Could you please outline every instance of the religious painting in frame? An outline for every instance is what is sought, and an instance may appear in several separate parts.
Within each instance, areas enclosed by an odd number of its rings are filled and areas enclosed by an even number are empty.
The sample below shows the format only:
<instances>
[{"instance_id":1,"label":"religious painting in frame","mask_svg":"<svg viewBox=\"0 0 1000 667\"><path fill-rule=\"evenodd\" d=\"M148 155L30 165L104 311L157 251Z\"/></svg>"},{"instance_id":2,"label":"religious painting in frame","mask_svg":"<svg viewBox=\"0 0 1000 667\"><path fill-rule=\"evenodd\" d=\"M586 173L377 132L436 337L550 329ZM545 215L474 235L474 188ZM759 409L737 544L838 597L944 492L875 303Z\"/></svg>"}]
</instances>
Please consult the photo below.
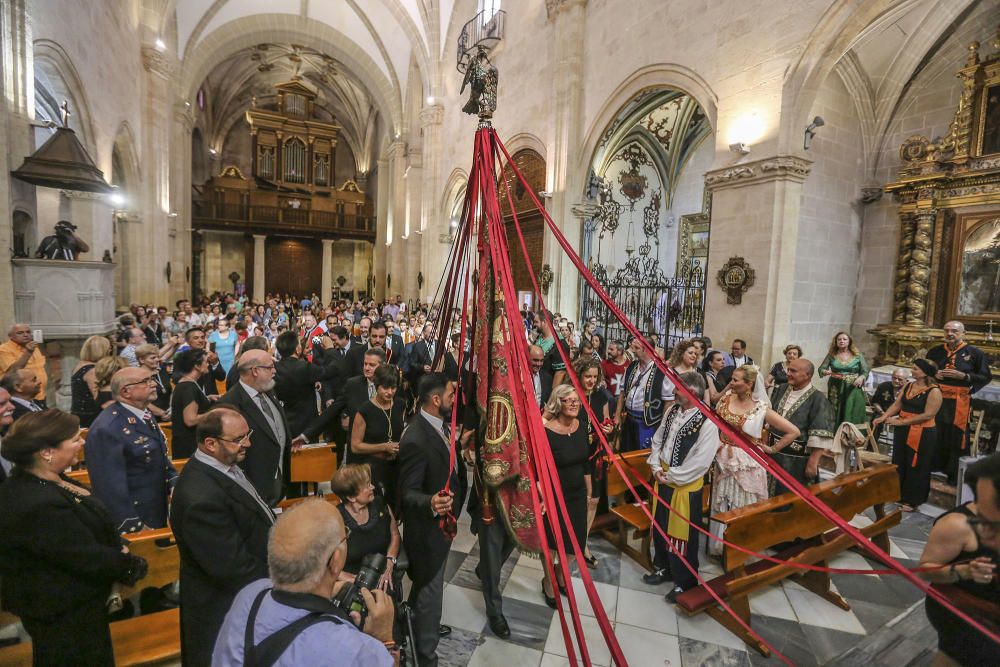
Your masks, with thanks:
<instances>
[{"instance_id":1,"label":"religious painting in frame","mask_svg":"<svg viewBox=\"0 0 1000 667\"><path fill-rule=\"evenodd\" d=\"M987 214L968 214L959 218L955 236L955 250L953 262L953 283L951 311L957 319L965 321L983 321L1000 319L1000 211Z\"/></svg>"},{"instance_id":2,"label":"religious painting in frame","mask_svg":"<svg viewBox=\"0 0 1000 667\"><path fill-rule=\"evenodd\" d=\"M982 89L977 116L977 154L981 156L1000 154L1000 76L993 76Z\"/></svg>"},{"instance_id":3,"label":"religious painting in frame","mask_svg":"<svg viewBox=\"0 0 1000 667\"><path fill-rule=\"evenodd\" d=\"M709 214L705 213L682 215L680 221L676 275L682 277L688 275L696 265L702 267L702 273L707 263L710 225Z\"/></svg>"}]
</instances>

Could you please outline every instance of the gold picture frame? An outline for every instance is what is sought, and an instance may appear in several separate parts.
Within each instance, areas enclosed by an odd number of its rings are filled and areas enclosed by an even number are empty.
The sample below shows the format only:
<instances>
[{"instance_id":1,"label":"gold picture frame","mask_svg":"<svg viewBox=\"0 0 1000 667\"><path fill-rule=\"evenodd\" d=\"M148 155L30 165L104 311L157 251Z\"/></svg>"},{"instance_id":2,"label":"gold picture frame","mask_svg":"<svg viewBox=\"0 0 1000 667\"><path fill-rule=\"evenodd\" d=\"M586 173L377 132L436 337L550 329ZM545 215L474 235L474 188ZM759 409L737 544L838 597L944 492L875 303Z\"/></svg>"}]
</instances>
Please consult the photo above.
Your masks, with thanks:
<instances>
[{"instance_id":1,"label":"gold picture frame","mask_svg":"<svg viewBox=\"0 0 1000 667\"><path fill-rule=\"evenodd\" d=\"M700 276L704 278L707 262L709 246L710 218L709 213L703 212L702 213L683 215L680 219L676 273L677 277L683 277L700 268Z\"/></svg>"}]
</instances>

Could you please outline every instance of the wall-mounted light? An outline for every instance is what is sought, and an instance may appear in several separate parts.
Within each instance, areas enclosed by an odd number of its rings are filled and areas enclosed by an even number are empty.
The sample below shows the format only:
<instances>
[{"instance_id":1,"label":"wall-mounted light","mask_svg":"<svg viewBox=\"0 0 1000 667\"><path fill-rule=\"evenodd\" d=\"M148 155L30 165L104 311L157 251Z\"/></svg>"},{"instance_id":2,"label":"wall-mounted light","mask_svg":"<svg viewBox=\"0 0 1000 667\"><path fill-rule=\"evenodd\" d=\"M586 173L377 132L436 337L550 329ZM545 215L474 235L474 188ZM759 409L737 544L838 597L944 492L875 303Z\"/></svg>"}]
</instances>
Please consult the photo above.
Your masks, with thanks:
<instances>
[{"instance_id":1,"label":"wall-mounted light","mask_svg":"<svg viewBox=\"0 0 1000 667\"><path fill-rule=\"evenodd\" d=\"M804 137L803 148L806 150L810 150L811 142L816 133L817 128L825 125L824 119L820 116L815 116L813 120L806 128L804 132Z\"/></svg>"},{"instance_id":2,"label":"wall-mounted light","mask_svg":"<svg viewBox=\"0 0 1000 667\"><path fill-rule=\"evenodd\" d=\"M162 40L163 39L158 37L155 41L155 46L158 50L162 51L166 49L166 43Z\"/></svg>"},{"instance_id":3,"label":"wall-mounted light","mask_svg":"<svg viewBox=\"0 0 1000 667\"><path fill-rule=\"evenodd\" d=\"M214 156L215 156L219 153L218 152L215 148L210 148L209 151L210 154Z\"/></svg>"},{"instance_id":4,"label":"wall-mounted light","mask_svg":"<svg viewBox=\"0 0 1000 667\"><path fill-rule=\"evenodd\" d=\"M733 119L727 133L728 143L732 151L734 145L741 145L748 148L756 143L765 135L766 125L763 118L755 111L750 111Z\"/></svg>"},{"instance_id":5,"label":"wall-mounted light","mask_svg":"<svg viewBox=\"0 0 1000 667\"><path fill-rule=\"evenodd\" d=\"M729 144L729 150L736 154L742 155L746 155L750 153L750 147L746 144L742 142L737 142Z\"/></svg>"},{"instance_id":6,"label":"wall-mounted light","mask_svg":"<svg viewBox=\"0 0 1000 667\"><path fill-rule=\"evenodd\" d=\"M169 218L177 218L178 216L179 215L175 212L172 211L167 214L168 219Z\"/></svg>"},{"instance_id":7,"label":"wall-mounted light","mask_svg":"<svg viewBox=\"0 0 1000 667\"><path fill-rule=\"evenodd\" d=\"M429 107L430 106L434 105L436 99L432 96L428 96L426 99L426 103Z\"/></svg>"},{"instance_id":8,"label":"wall-mounted light","mask_svg":"<svg viewBox=\"0 0 1000 667\"><path fill-rule=\"evenodd\" d=\"M541 197L546 199L550 199L553 197L553 193L549 191L539 191L538 194Z\"/></svg>"},{"instance_id":9,"label":"wall-mounted light","mask_svg":"<svg viewBox=\"0 0 1000 667\"><path fill-rule=\"evenodd\" d=\"M122 208L125 203L125 198L123 194L118 190L117 186L111 186L115 189L109 196L109 202L116 208Z\"/></svg>"}]
</instances>

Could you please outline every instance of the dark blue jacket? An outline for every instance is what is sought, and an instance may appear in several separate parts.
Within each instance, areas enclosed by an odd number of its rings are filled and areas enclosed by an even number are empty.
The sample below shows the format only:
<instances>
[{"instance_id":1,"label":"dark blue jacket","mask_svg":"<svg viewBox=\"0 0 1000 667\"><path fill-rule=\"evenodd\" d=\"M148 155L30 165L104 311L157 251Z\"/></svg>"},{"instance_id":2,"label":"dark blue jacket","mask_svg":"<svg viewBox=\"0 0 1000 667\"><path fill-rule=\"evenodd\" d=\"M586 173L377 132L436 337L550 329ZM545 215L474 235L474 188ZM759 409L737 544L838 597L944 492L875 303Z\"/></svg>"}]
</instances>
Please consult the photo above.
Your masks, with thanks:
<instances>
[{"instance_id":1,"label":"dark blue jacket","mask_svg":"<svg viewBox=\"0 0 1000 667\"><path fill-rule=\"evenodd\" d=\"M169 493L177 479L177 473L167 454L165 438L158 426L150 427L119 402L114 402L103 410L90 427L85 444L85 458L93 493L106 505L119 532L135 532L143 526L150 528L161 528L167 526Z\"/></svg>"}]
</instances>

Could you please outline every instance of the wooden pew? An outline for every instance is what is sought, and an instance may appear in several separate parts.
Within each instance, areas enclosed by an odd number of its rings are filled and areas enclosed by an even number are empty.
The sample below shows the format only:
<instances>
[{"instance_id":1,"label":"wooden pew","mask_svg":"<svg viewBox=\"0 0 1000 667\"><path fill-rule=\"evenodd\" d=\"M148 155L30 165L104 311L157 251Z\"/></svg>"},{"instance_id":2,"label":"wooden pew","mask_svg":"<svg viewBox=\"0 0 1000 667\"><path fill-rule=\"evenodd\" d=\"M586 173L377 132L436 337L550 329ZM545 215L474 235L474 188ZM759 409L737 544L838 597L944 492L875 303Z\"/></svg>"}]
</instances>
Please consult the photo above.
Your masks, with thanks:
<instances>
[{"instance_id":1,"label":"wooden pew","mask_svg":"<svg viewBox=\"0 0 1000 667\"><path fill-rule=\"evenodd\" d=\"M178 659L180 655L180 637L179 610L177 608L113 622L110 626L116 664L120 666L131 665L143 665ZM130 542L130 551L147 559L149 566L148 574L133 587L122 589L122 597L128 597L149 586L162 587L179 579L179 556L176 544L169 528L138 532L125 536ZM0 650L0 667L18 665L31 666L31 642L23 642ZM169 545L161 546L157 541L169 540Z\"/></svg>"},{"instance_id":2,"label":"wooden pew","mask_svg":"<svg viewBox=\"0 0 1000 667\"><path fill-rule=\"evenodd\" d=\"M291 483L300 483L317 484L330 481L337 467L336 444L332 442L316 446L311 446L292 452L289 475Z\"/></svg>"},{"instance_id":3,"label":"wooden pew","mask_svg":"<svg viewBox=\"0 0 1000 667\"><path fill-rule=\"evenodd\" d=\"M314 496L306 496L308 497L288 498L280 501L276 509L276 513L280 514L282 512ZM338 505L340 501L339 497L333 493L328 493L319 497L334 505Z\"/></svg>"},{"instance_id":4,"label":"wooden pew","mask_svg":"<svg viewBox=\"0 0 1000 667\"><path fill-rule=\"evenodd\" d=\"M163 422L159 424L159 425L164 434L166 442L168 457L172 458L172 422Z\"/></svg>"},{"instance_id":5,"label":"wooden pew","mask_svg":"<svg viewBox=\"0 0 1000 667\"><path fill-rule=\"evenodd\" d=\"M829 559L855 545L854 541L793 494L789 493L711 517L726 525L725 540L758 553L793 540L802 540L774 555L777 559L811 565L826 566ZM829 506L842 518L848 521L870 507L874 507L876 521L859 530L886 551L890 550L887 530L901 521L901 510L885 513L885 503L899 501L899 479L894 465L879 465L832 479L810 487L812 493ZM828 573L810 571L762 560L750 563L752 556L726 546L723 555L724 574L705 582L750 626L749 594L794 575L800 585L845 610L849 609L848 603L830 588L830 577ZM770 653L764 645L751 637L731 616L716 603L704 586L698 586L678 596L677 607L689 615L706 613L765 656Z\"/></svg>"},{"instance_id":6,"label":"wooden pew","mask_svg":"<svg viewBox=\"0 0 1000 667\"><path fill-rule=\"evenodd\" d=\"M650 530L650 520L641 507L647 503L626 503L628 487L615 465L609 461L607 468L607 493L609 502L617 498L618 504L610 508L610 513L616 518L617 530L603 530L603 536L649 571L653 570L650 554L651 535ZM651 474L650 468L646 460L649 455L649 450L640 450L616 455L624 466L631 466L642 479L649 479ZM630 529L634 538L641 538L641 547L637 550L628 543ZM629 481L633 482L633 486L638 486L633 477Z\"/></svg>"},{"instance_id":7,"label":"wooden pew","mask_svg":"<svg viewBox=\"0 0 1000 667\"><path fill-rule=\"evenodd\" d=\"M89 472L85 469L68 472L67 476L74 480L83 484L88 487L90 486L90 481ZM172 461L173 464L177 472L180 473L189 459L178 459Z\"/></svg>"}]
</instances>

